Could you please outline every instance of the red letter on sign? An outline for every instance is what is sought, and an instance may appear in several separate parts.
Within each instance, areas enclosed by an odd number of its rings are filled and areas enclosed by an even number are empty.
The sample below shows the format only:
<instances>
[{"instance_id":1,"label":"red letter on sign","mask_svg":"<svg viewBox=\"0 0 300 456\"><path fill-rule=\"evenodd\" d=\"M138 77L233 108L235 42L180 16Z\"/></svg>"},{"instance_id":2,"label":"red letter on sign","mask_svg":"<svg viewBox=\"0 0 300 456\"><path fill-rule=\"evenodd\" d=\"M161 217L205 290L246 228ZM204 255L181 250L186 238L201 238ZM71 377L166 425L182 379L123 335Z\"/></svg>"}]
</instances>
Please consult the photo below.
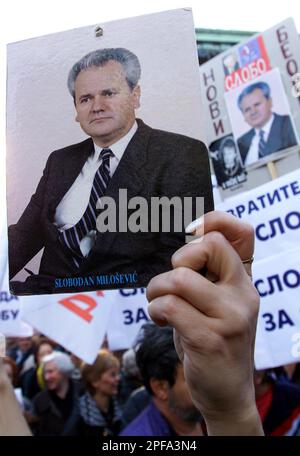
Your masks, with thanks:
<instances>
[{"instance_id":1,"label":"red letter on sign","mask_svg":"<svg viewBox=\"0 0 300 456\"><path fill-rule=\"evenodd\" d=\"M92 297L81 294L78 294L58 301L58 303L63 305L76 314L81 318L88 322L92 321L93 315L92 317L91 312L97 305L97 303ZM83 308L75 303L74 301L77 301L82 304L86 305L86 308Z\"/></svg>"}]
</instances>

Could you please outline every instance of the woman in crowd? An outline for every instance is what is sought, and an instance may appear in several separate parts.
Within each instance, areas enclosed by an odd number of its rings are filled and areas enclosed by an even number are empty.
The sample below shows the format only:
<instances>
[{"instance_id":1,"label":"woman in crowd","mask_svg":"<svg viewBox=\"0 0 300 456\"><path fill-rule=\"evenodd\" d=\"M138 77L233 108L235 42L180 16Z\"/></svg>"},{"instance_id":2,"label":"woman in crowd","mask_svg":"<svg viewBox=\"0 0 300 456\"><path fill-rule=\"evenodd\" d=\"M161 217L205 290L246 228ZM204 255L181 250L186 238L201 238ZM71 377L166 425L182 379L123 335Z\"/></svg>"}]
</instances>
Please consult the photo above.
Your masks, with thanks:
<instances>
[{"instance_id":1,"label":"woman in crowd","mask_svg":"<svg viewBox=\"0 0 300 456\"><path fill-rule=\"evenodd\" d=\"M100 350L96 359L92 365L87 364L83 364L82 369L82 379L86 386L87 392L80 398L79 405L80 411L79 434L89 436L94 435L98 436L111 435L117 435L120 429L121 421L121 410L115 397L118 392L118 387L120 379L120 365L118 359L107 350Z\"/></svg>"}]
</instances>

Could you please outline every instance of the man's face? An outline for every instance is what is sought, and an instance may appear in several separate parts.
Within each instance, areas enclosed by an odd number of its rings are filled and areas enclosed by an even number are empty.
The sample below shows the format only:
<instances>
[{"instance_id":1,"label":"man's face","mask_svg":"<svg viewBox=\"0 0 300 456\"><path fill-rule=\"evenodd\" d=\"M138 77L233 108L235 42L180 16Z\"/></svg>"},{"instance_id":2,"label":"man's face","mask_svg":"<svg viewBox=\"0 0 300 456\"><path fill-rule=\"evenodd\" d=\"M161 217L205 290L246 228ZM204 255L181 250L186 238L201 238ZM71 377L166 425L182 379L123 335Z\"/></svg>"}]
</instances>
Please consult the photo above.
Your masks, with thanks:
<instances>
[{"instance_id":1,"label":"man's face","mask_svg":"<svg viewBox=\"0 0 300 456\"><path fill-rule=\"evenodd\" d=\"M195 422L199 421L201 417L201 414L195 406L193 402L184 377L183 367L181 363L177 367L176 379L175 383L169 391L168 405L170 410L178 417L184 421Z\"/></svg>"},{"instance_id":2,"label":"man's face","mask_svg":"<svg viewBox=\"0 0 300 456\"><path fill-rule=\"evenodd\" d=\"M242 100L241 105L241 109L245 120L251 127L256 128L262 128L267 122L270 118L272 114L272 102L271 98L267 99L264 95L261 89L255 89L253 92L245 96Z\"/></svg>"},{"instance_id":3,"label":"man's face","mask_svg":"<svg viewBox=\"0 0 300 456\"><path fill-rule=\"evenodd\" d=\"M46 343L41 344L39 347L37 354L37 361L38 365L41 363L43 358L47 355L51 354L53 351L53 347L49 344L45 342Z\"/></svg>"},{"instance_id":4,"label":"man's face","mask_svg":"<svg viewBox=\"0 0 300 456\"><path fill-rule=\"evenodd\" d=\"M31 338L19 338L18 342L18 346L20 350L24 353L28 351L32 346L32 343Z\"/></svg>"},{"instance_id":5,"label":"man's face","mask_svg":"<svg viewBox=\"0 0 300 456\"><path fill-rule=\"evenodd\" d=\"M102 147L108 147L120 139L129 131L135 120L135 109L139 107L140 91L139 85L132 90L128 86L123 69L121 64L115 61L110 61L100 68L94 66L80 72L75 82L75 102L77 114L76 119L85 133L93 138L96 144Z\"/></svg>"},{"instance_id":6,"label":"man's face","mask_svg":"<svg viewBox=\"0 0 300 456\"><path fill-rule=\"evenodd\" d=\"M235 165L236 155L236 151L234 147L229 146L225 146L223 152L223 156L224 164L226 168L231 168Z\"/></svg>"},{"instance_id":7,"label":"man's face","mask_svg":"<svg viewBox=\"0 0 300 456\"><path fill-rule=\"evenodd\" d=\"M49 361L49 362L45 364L43 371L45 381L47 388L51 391L55 391L59 390L61 386L66 379L66 378L65 374L61 373L58 369L53 361Z\"/></svg>"}]
</instances>

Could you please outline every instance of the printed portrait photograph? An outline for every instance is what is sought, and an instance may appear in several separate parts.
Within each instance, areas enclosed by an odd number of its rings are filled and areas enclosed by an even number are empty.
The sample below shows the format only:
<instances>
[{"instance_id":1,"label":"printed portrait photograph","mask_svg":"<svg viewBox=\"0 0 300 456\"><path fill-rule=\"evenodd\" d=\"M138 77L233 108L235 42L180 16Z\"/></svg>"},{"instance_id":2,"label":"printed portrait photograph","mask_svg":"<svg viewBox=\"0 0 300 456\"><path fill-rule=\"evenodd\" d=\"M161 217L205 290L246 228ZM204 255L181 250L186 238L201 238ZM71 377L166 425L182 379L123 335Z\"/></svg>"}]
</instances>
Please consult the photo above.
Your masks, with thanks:
<instances>
[{"instance_id":1,"label":"printed portrait photograph","mask_svg":"<svg viewBox=\"0 0 300 456\"><path fill-rule=\"evenodd\" d=\"M291 113L287 96L281 78L279 69L273 69L256 78L250 82L230 91L225 94L226 107L230 118L234 137L237 143L240 153L243 165L247 166L259 161L265 162L276 158L276 153L290 148L299 144L297 133Z\"/></svg>"},{"instance_id":2,"label":"printed portrait photograph","mask_svg":"<svg viewBox=\"0 0 300 456\"><path fill-rule=\"evenodd\" d=\"M209 146L209 153L213 166L218 186L220 186L224 189L235 187L246 180L246 175L244 166L243 166L239 150L232 134L229 134L213 142Z\"/></svg>"},{"instance_id":3,"label":"printed portrait photograph","mask_svg":"<svg viewBox=\"0 0 300 456\"><path fill-rule=\"evenodd\" d=\"M16 295L32 295L75 292L108 289L145 287L154 276L171 269L171 258L174 252L186 243L185 227L194 219L213 209L208 153L203 141L204 134L199 85L199 71L192 13L190 9L180 9L80 28L10 44L7 51L7 193L10 292Z\"/></svg>"}]
</instances>

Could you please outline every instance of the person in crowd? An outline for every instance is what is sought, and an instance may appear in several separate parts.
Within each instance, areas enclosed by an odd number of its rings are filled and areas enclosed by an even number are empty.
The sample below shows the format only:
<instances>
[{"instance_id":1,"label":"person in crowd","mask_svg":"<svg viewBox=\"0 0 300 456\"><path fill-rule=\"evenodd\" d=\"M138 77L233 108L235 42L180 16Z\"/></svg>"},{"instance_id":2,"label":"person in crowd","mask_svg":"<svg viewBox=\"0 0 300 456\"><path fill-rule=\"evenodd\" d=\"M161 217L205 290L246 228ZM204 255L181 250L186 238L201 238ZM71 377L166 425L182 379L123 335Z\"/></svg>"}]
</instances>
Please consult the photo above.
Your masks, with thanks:
<instances>
[{"instance_id":1,"label":"person in crowd","mask_svg":"<svg viewBox=\"0 0 300 456\"><path fill-rule=\"evenodd\" d=\"M119 432L121 423L121 409L116 399L120 377L120 364L118 359L111 353L107 350L103 349L99 351L96 359L92 365L86 363L82 365L82 379L86 386L87 390L80 398L79 406L80 412L80 421L78 427L78 431L80 435L91 436L98 436L115 435Z\"/></svg>"},{"instance_id":2,"label":"person in crowd","mask_svg":"<svg viewBox=\"0 0 300 456\"><path fill-rule=\"evenodd\" d=\"M31 432L23 414L18 401L11 381L4 366L4 360L0 357L0 436L30 436ZM2 335L0 333L0 340Z\"/></svg>"},{"instance_id":3,"label":"person in crowd","mask_svg":"<svg viewBox=\"0 0 300 456\"><path fill-rule=\"evenodd\" d=\"M272 370L260 370L254 372L254 380L257 406L263 425L264 431L266 435L280 436L284 436L300 435L300 386L294 384L281 379L276 379L276 375L272 375Z\"/></svg>"},{"instance_id":4,"label":"person in crowd","mask_svg":"<svg viewBox=\"0 0 300 456\"><path fill-rule=\"evenodd\" d=\"M81 382L82 378L81 373L81 367L83 362L82 359L77 356L73 353L70 354L70 355L72 363L73 363L74 367L71 378L74 380L78 382Z\"/></svg>"},{"instance_id":5,"label":"person in crowd","mask_svg":"<svg viewBox=\"0 0 300 456\"><path fill-rule=\"evenodd\" d=\"M52 341L46 338L40 338L40 339L35 346L33 351L35 363L35 366L29 369L24 376L22 386L22 390L25 396L32 399L41 391L45 388L45 383L43 375L43 367L42 362L44 357L50 354L54 351L55 345Z\"/></svg>"},{"instance_id":6,"label":"person in crowd","mask_svg":"<svg viewBox=\"0 0 300 456\"><path fill-rule=\"evenodd\" d=\"M184 378L183 367L179 359L174 345L172 328L168 326L161 328L151 323L144 326L142 336L137 342L138 346L136 353L137 364L140 370L144 384L151 396L151 401L144 411L135 418L121 433L122 436L186 436L190 435L197 436L203 435L202 422L202 417L193 402Z\"/></svg>"},{"instance_id":7,"label":"person in crowd","mask_svg":"<svg viewBox=\"0 0 300 456\"><path fill-rule=\"evenodd\" d=\"M76 435L76 428L79 417L78 407L79 393L79 387L70 379L73 369L73 365L69 356L65 353L55 351L43 358L43 375L46 386L45 390L41 391L33 400L34 412L36 419L36 424L34 427L34 434L39 435L47 436L54 435Z\"/></svg>"},{"instance_id":8,"label":"person in crowd","mask_svg":"<svg viewBox=\"0 0 300 456\"><path fill-rule=\"evenodd\" d=\"M23 393L21 388L17 387L18 383L18 371L17 366L15 362L12 358L8 357L4 357L3 362L4 368L14 388L15 393L20 406L23 412L29 412L29 414L32 410L32 405L28 397L26 397Z\"/></svg>"},{"instance_id":9,"label":"person in crowd","mask_svg":"<svg viewBox=\"0 0 300 456\"><path fill-rule=\"evenodd\" d=\"M277 378L291 382L295 384L300 385L300 363L291 363L284 365L274 369Z\"/></svg>"},{"instance_id":10,"label":"person in crowd","mask_svg":"<svg viewBox=\"0 0 300 456\"><path fill-rule=\"evenodd\" d=\"M132 392L125 403L123 407L122 416L122 430L136 418L149 404L151 400L151 396L145 387L146 386L141 386Z\"/></svg>"},{"instance_id":11,"label":"person in crowd","mask_svg":"<svg viewBox=\"0 0 300 456\"><path fill-rule=\"evenodd\" d=\"M260 81L247 86L240 94L238 98L238 106L246 122L250 125L251 129L238 139L238 145L244 165L248 165L275 152L288 148L297 144L297 140L295 134L290 117L287 115L280 115L272 111L273 104L270 86L264 81Z\"/></svg>"},{"instance_id":12,"label":"person in crowd","mask_svg":"<svg viewBox=\"0 0 300 456\"><path fill-rule=\"evenodd\" d=\"M33 407L32 403L28 397L24 394L21 388L17 386L19 384L18 377L18 371L17 366L14 360L8 356L3 359L3 365L7 375L10 380L14 390L17 400L25 418L29 426L35 421L33 415Z\"/></svg>"},{"instance_id":13,"label":"person in crowd","mask_svg":"<svg viewBox=\"0 0 300 456\"><path fill-rule=\"evenodd\" d=\"M121 405L124 405L133 391L140 387L142 384L141 375L136 363L136 358L134 350L131 348L126 351L122 354L121 370L120 374L121 376L119 385L118 400Z\"/></svg>"},{"instance_id":14,"label":"person in crowd","mask_svg":"<svg viewBox=\"0 0 300 456\"><path fill-rule=\"evenodd\" d=\"M15 360L18 370L18 385L23 389L23 382L25 379L28 372L35 366L34 353L34 345L33 341L31 337L21 337L17 339L16 346L12 347L8 352L8 356Z\"/></svg>"}]
</instances>

